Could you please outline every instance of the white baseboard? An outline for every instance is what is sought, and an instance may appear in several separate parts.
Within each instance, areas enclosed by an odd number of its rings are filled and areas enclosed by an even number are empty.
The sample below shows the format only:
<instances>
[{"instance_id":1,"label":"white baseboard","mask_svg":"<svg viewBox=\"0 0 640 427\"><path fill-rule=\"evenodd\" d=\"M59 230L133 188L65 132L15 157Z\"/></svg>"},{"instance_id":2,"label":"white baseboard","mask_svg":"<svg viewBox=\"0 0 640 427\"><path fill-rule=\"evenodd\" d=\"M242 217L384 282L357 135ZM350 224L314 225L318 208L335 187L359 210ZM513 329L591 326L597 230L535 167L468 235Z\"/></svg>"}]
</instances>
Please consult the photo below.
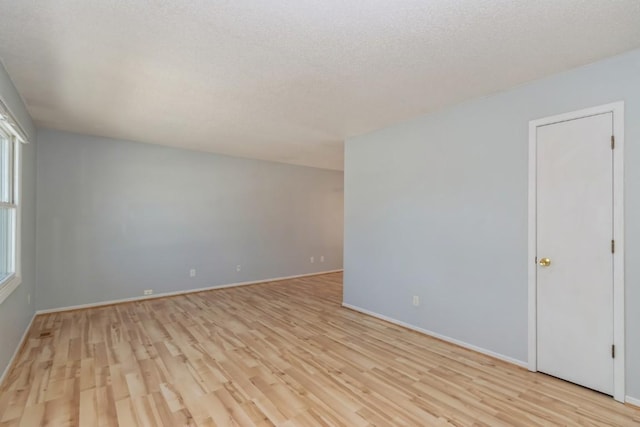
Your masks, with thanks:
<instances>
[{"instance_id":1,"label":"white baseboard","mask_svg":"<svg viewBox=\"0 0 640 427\"><path fill-rule=\"evenodd\" d=\"M0 378L0 389L2 384L9 372L19 352L22 348L26 340L32 325L36 316L35 312L29 323L24 331L22 336L13 354L3 372Z\"/></svg>"},{"instance_id":2,"label":"white baseboard","mask_svg":"<svg viewBox=\"0 0 640 427\"><path fill-rule=\"evenodd\" d=\"M625 402L635 406L640 407L640 399L631 397L632 396L626 396L625 398Z\"/></svg>"},{"instance_id":3,"label":"white baseboard","mask_svg":"<svg viewBox=\"0 0 640 427\"><path fill-rule=\"evenodd\" d=\"M455 339L400 321L390 317L383 315L346 303L342 303L343 307L386 321L406 328L456 345L491 357L525 368L529 367L527 363L477 346Z\"/></svg>"},{"instance_id":4,"label":"white baseboard","mask_svg":"<svg viewBox=\"0 0 640 427\"><path fill-rule=\"evenodd\" d=\"M40 310L36 311L36 315L60 312L83 309L137 301L174 296L226 288L244 286L300 278L325 274L341 272L344 270L342 269L333 270L288 276L256 280L254 281L240 282L222 285L171 292L161 293L147 296L143 296L119 299L86 304L62 307L57 308Z\"/></svg>"}]
</instances>

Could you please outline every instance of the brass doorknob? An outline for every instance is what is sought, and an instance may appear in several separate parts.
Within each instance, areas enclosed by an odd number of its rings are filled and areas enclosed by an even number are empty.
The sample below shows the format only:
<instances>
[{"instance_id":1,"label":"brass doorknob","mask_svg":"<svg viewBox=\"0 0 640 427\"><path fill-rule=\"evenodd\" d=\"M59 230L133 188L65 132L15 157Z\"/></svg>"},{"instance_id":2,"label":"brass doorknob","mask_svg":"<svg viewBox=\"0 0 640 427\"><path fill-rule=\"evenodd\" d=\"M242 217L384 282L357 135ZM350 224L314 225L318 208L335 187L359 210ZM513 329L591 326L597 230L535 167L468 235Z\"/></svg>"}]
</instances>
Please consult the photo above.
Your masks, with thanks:
<instances>
[{"instance_id":1,"label":"brass doorknob","mask_svg":"<svg viewBox=\"0 0 640 427\"><path fill-rule=\"evenodd\" d=\"M543 267L547 267L550 266L551 262L552 261L548 258L543 258L539 260L539 265Z\"/></svg>"}]
</instances>

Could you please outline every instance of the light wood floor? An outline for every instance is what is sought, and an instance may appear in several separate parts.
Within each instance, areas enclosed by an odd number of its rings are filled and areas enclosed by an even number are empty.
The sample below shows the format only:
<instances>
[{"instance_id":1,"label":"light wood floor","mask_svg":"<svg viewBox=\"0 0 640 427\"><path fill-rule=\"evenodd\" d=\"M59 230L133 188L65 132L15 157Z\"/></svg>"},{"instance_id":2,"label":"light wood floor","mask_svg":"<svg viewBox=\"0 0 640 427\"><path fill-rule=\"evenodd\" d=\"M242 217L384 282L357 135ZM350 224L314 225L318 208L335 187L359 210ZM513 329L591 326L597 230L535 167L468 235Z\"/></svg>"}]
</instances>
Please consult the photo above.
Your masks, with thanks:
<instances>
[{"instance_id":1,"label":"light wood floor","mask_svg":"<svg viewBox=\"0 0 640 427\"><path fill-rule=\"evenodd\" d=\"M517 367L340 307L342 287L340 273L320 276L41 316L36 317L26 344L0 390L0 426L100 426L264 425L293 426L322 425L368 426L521 425L640 425L640 411L597 393L541 374L534 374Z\"/></svg>"}]
</instances>

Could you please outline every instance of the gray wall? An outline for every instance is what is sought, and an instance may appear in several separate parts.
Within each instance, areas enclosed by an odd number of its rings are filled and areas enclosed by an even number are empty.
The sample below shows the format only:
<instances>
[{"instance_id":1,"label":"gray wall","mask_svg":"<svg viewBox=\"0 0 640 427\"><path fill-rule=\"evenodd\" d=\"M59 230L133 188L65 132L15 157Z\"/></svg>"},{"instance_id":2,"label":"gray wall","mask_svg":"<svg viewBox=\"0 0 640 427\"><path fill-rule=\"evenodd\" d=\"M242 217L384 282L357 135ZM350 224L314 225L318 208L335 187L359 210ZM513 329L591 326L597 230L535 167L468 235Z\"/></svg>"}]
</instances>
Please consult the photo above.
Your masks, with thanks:
<instances>
[{"instance_id":1,"label":"gray wall","mask_svg":"<svg viewBox=\"0 0 640 427\"><path fill-rule=\"evenodd\" d=\"M37 309L48 309L141 296L146 288L161 293L337 269L342 269L343 173L262 161L249 160L123 141L40 129L38 137L38 182ZM188 277L190 268L198 270L195 278ZM312 255L317 262L309 263Z\"/></svg>"},{"instance_id":2,"label":"gray wall","mask_svg":"<svg viewBox=\"0 0 640 427\"><path fill-rule=\"evenodd\" d=\"M31 143L23 146L22 185L22 215L21 219L22 233L22 283L0 306L0 378L7 367L10 359L15 351L26 328L34 313L34 301L36 277L35 260L35 208L36 186L36 147L35 143L36 135L34 126L16 90L2 65L0 63L0 95L18 121L27 133ZM31 304L27 303L27 294L32 295Z\"/></svg>"},{"instance_id":3,"label":"gray wall","mask_svg":"<svg viewBox=\"0 0 640 427\"><path fill-rule=\"evenodd\" d=\"M527 361L527 246L528 122L533 119L621 100L626 101L626 141L625 154L627 395L640 398L640 262L640 149L640 50L622 55L486 98L476 100L347 141L345 165L345 302L522 361ZM419 295L423 301L418 308L411 305L412 295Z\"/></svg>"}]
</instances>

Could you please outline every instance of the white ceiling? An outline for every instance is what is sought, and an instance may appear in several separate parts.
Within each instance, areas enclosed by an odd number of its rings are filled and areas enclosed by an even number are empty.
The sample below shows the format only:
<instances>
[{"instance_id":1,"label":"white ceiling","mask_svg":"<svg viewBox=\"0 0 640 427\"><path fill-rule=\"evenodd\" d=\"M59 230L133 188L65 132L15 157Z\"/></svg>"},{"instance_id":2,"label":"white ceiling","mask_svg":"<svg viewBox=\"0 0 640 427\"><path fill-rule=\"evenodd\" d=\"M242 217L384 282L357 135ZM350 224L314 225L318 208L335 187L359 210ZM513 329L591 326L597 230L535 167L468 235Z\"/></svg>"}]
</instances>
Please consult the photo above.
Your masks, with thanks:
<instances>
[{"instance_id":1,"label":"white ceiling","mask_svg":"<svg viewBox=\"0 0 640 427\"><path fill-rule=\"evenodd\" d=\"M38 126L253 158L342 170L343 139L472 98L484 95L640 46L640 0L189 0L0 0L0 56Z\"/></svg>"}]
</instances>

